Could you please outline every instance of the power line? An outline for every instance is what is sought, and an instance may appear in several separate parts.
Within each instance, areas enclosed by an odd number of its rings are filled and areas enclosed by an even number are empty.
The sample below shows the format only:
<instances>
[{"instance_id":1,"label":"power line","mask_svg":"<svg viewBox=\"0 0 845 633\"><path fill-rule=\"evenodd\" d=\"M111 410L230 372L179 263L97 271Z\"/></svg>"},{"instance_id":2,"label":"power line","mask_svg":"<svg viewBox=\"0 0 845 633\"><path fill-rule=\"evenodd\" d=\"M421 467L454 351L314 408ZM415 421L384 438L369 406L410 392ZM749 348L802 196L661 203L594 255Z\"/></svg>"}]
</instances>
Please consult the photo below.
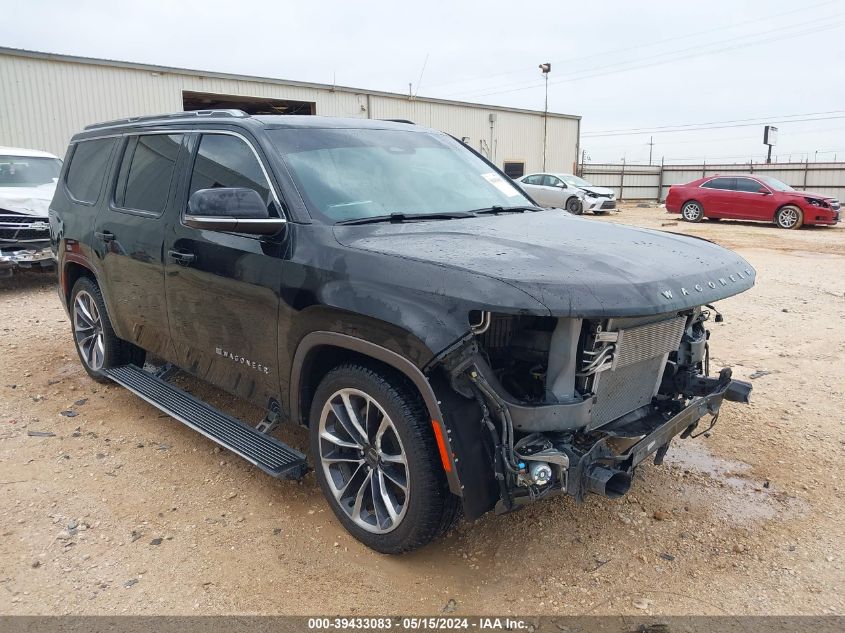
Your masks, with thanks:
<instances>
[{"instance_id":1,"label":"power line","mask_svg":"<svg viewBox=\"0 0 845 633\"><path fill-rule=\"evenodd\" d=\"M566 78L550 82L550 84L559 84L613 74L641 69L710 54L715 54L766 43L777 40L781 41L810 33L814 34L837 27L841 22L829 22L831 17L839 17L835 14L807 22L756 33L749 36L724 40L715 44L727 43L742 39L743 41L733 46L711 49L692 47L671 51L629 62L621 62L622 67L614 68L621 65L618 63L586 70L590 71L609 68L600 72L577 75L586 71L577 71ZM533 82L532 85L519 86L493 91L481 92L477 94L463 93L452 93L456 95L465 95L478 97L522 91L542 86ZM805 26L822 21L828 21L827 24L768 38L748 41L748 37L758 37L798 26ZM694 51L687 55L677 56L677 52ZM657 60L646 64L639 63L649 58Z\"/></svg>"},{"instance_id":2,"label":"power line","mask_svg":"<svg viewBox=\"0 0 845 633\"><path fill-rule=\"evenodd\" d=\"M633 46L610 50L600 53L560 60L552 62L559 66L572 62L598 58L634 50L639 50L678 40L685 40L718 31L731 30L750 24L760 24L760 18L756 17L752 19L726 25L722 25L700 31L684 34ZM776 18L801 12L805 13L810 10L830 4L834 4L836 0L826 0L826 1L807 6L767 15L768 18ZM515 69L511 71L502 71L482 76L474 76L470 81L481 79L525 73L525 68ZM466 82L468 79L456 79L434 84L429 87L436 87Z\"/></svg>"},{"instance_id":3,"label":"power line","mask_svg":"<svg viewBox=\"0 0 845 633\"><path fill-rule=\"evenodd\" d=\"M645 131L647 133L659 134L668 133L672 133L691 132L703 130L738 128L742 127L759 126L760 121L752 123L740 123L728 125L717 125L677 130L660 130L658 129ZM823 121L841 119L845 119L845 114L836 116L796 119L791 119L787 121L781 121L784 123L793 123L815 121ZM629 133L620 132L620 133L595 134L590 136L583 135L587 138L593 138L619 136L629 136L642 134L645 132ZM773 122L782 122L779 120L773 120Z\"/></svg>"},{"instance_id":4,"label":"power line","mask_svg":"<svg viewBox=\"0 0 845 633\"><path fill-rule=\"evenodd\" d=\"M683 128L725 124L753 122L760 123L775 120L786 123L786 119L790 119L796 117L810 117L828 115L845 114L845 110L837 110L833 111L828 111L779 115L757 117L741 119L714 121L684 124L678 124L640 128L630 128L603 130L599 130L592 132L585 132L581 136L599 136L607 134L623 133L627 132L634 133L649 133L657 131L683 131Z\"/></svg>"}]
</instances>

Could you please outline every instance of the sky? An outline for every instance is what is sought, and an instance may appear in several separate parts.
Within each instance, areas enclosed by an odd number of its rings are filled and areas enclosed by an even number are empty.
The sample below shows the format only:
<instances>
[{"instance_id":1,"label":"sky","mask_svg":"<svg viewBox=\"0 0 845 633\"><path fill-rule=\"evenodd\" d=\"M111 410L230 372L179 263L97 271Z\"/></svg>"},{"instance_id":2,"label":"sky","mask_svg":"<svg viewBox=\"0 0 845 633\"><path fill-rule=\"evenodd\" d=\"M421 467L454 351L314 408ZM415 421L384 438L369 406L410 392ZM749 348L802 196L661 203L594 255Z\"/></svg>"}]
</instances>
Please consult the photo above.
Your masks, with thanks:
<instances>
[{"instance_id":1,"label":"sky","mask_svg":"<svg viewBox=\"0 0 845 633\"><path fill-rule=\"evenodd\" d=\"M538 64L552 62L548 83L548 110L582 116L582 144L591 162L648 162L680 162L764 160L763 126L768 123L780 129L772 155L783 161L845 160L845 0L711 0L707 2L605 0L518 3L498 1L296 1L146 0L139 2L88 0L0 0L0 46L196 69L274 77L405 93L410 89L417 95L543 110L545 85Z\"/></svg>"}]
</instances>

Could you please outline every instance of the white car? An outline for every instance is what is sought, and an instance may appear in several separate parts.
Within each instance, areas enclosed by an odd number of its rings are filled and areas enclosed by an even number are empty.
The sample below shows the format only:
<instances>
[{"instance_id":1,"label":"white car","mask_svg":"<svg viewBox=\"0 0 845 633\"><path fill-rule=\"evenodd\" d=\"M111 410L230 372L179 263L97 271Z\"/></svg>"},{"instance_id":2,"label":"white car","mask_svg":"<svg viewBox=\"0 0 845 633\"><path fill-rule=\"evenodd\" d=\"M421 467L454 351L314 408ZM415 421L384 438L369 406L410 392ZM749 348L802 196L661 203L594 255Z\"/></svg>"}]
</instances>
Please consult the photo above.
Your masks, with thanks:
<instances>
[{"instance_id":1,"label":"white car","mask_svg":"<svg viewBox=\"0 0 845 633\"><path fill-rule=\"evenodd\" d=\"M551 173L536 173L521 177L517 181L532 198L541 206L563 208L571 213L579 215L585 211L590 211L597 214L605 214L616 208L615 194L612 189L595 186L583 179L571 174Z\"/></svg>"},{"instance_id":2,"label":"white car","mask_svg":"<svg viewBox=\"0 0 845 633\"><path fill-rule=\"evenodd\" d=\"M46 152L18 148L0 147L0 276L10 275L16 267L53 267L54 260L50 245L48 208L56 188L62 163L56 156Z\"/></svg>"}]
</instances>

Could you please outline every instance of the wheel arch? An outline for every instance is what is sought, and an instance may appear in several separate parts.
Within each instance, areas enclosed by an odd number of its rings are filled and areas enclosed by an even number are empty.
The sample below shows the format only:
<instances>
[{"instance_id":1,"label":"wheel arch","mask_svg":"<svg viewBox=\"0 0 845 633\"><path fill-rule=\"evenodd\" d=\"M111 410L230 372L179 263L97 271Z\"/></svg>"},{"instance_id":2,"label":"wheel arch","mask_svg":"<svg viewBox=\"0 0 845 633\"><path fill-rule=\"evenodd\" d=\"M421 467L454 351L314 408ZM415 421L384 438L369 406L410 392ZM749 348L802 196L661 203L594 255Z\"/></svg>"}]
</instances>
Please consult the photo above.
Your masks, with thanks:
<instances>
[{"instance_id":1,"label":"wheel arch","mask_svg":"<svg viewBox=\"0 0 845 633\"><path fill-rule=\"evenodd\" d=\"M91 279L100 286L99 282L96 275L92 269L84 264L74 260L66 262L62 268L61 277L61 292L66 306L69 308L72 290L77 281L83 277L87 277Z\"/></svg>"},{"instance_id":2,"label":"wheel arch","mask_svg":"<svg viewBox=\"0 0 845 633\"><path fill-rule=\"evenodd\" d=\"M350 360L373 361L400 373L417 389L426 407L440 453L441 462L452 493L462 496L461 486L455 466L456 460L452 447L449 433L434 390L423 372L410 361L399 354L372 342L342 333L327 331L315 331L304 336L298 345L292 363L289 387L289 409L292 420L295 424L307 425L308 412L319 379L332 367Z\"/></svg>"}]
</instances>

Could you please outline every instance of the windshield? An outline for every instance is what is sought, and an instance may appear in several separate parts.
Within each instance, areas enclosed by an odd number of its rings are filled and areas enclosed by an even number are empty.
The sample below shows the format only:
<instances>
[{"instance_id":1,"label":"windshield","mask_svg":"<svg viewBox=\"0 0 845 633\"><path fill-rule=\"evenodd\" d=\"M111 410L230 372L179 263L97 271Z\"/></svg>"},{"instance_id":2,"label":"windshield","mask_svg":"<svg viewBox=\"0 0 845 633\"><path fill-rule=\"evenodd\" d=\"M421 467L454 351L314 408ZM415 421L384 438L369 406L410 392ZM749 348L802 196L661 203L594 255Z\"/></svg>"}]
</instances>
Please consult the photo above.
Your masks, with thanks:
<instances>
[{"instance_id":1,"label":"windshield","mask_svg":"<svg viewBox=\"0 0 845 633\"><path fill-rule=\"evenodd\" d=\"M312 214L332 223L401 213L407 216L464 212L498 206L504 208L532 204L517 188L464 146L447 135L420 131L365 129L272 129L269 134L291 173Z\"/></svg>"},{"instance_id":2,"label":"windshield","mask_svg":"<svg viewBox=\"0 0 845 633\"><path fill-rule=\"evenodd\" d=\"M8 155L0 155L0 187L33 187L56 182L61 168L61 161L55 158L37 157L28 157Z\"/></svg>"},{"instance_id":3,"label":"windshield","mask_svg":"<svg viewBox=\"0 0 845 633\"><path fill-rule=\"evenodd\" d=\"M576 187L593 187L592 183L573 175L561 175L560 178L565 181L569 185Z\"/></svg>"},{"instance_id":4,"label":"windshield","mask_svg":"<svg viewBox=\"0 0 845 633\"><path fill-rule=\"evenodd\" d=\"M783 192L786 191L795 191L795 189L779 180L768 176L758 176L755 174L756 177L765 184L774 190Z\"/></svg>"}]
</instances>

